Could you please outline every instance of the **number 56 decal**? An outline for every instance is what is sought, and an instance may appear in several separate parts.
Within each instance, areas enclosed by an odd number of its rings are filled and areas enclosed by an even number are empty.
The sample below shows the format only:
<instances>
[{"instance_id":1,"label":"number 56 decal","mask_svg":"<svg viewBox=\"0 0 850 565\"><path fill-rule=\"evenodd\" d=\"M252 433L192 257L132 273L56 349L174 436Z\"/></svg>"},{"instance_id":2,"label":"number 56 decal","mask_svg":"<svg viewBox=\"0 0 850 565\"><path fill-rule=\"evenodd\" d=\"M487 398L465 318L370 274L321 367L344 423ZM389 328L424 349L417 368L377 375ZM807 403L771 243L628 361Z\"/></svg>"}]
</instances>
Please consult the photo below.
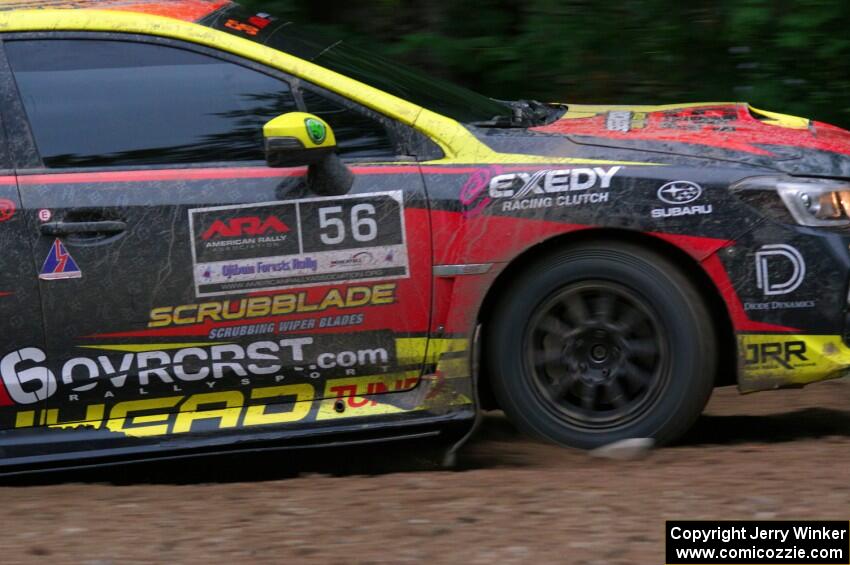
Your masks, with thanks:
<instances>
[{"instance_id":1,"label":"number 56 decal","mask_svg":"<svg viewBox=\"0 0 850 565\"><path fill-rule=\"evenodd\" d=\"M189 210L195 288L198 297L330 284L348 281L363 281L405 278L410 275L405 231L403 195L401 191L331 198L320 198Z\"/></svg>"},{"instance_id":2,"label":"number 56 decal","mask_svg":"<svg viewBox=\"0 0 850 565\"><path fill-rule=\"evenodd\" d=\"M376 207L372 204L358 204L351 209L351 233L354 240L361 243L371 242L377 239L378 233L378 225L374 218L377 214ZM323 243L328 246L340 245L346 241L346 225L342 219L333 216L344 214L344 209L340 206L319 208L320 227L324 230L331 227L337 231L331 236L328 231L323 231L320 236Z\"/></svg>"}]
</instances>

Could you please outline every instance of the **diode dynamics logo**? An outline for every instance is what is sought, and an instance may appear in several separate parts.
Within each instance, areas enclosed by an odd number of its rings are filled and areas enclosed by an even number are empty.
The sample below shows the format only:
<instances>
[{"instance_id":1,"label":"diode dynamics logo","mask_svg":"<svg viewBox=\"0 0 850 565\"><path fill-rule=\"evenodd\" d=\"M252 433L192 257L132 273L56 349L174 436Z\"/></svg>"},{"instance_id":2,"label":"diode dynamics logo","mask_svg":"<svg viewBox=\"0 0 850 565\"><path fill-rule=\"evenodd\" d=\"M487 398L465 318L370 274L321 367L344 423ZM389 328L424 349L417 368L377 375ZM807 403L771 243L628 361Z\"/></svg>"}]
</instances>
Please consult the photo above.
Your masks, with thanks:
<instances>
[{"instance_id":1,"label":"diode dynamics logo","mask_svg":"<svg viewBox=\"0 0 850 565\"><path fill-rule=\"evenodd\" d=\"M806 262L798 250L790 245L782 244L775 244L762 246L755 256L757 280L757 287L763 292L766 297L790 294L800 288L806 277Z\"/></svg>"}]
</instances>

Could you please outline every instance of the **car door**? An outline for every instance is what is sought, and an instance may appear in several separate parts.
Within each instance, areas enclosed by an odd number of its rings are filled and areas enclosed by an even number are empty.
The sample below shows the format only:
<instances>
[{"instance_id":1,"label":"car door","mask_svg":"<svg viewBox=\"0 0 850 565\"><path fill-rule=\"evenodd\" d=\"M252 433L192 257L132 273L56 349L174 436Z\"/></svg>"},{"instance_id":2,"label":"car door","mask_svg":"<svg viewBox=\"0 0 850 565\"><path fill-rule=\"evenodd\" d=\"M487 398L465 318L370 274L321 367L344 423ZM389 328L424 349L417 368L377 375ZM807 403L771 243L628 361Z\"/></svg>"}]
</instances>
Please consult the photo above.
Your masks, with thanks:
<instances>
[{"instance_id":1,"label":"car door","mask_svg":"<svg viewBox=\"0 0 850 565\"><path fill-rule=\"evenodd\" d=\"M416 164L405 156L390 123L331 94L305 85L294 90L289 77L223 54L169 41L78 36L10 36L3 43L20 95L23 116L32 132L32 158L19 171L19 182L44 312L47 365L55 376L55 392L50 395L47 423L104 422L110 429L143 435L238 427L247 423L237 408L248 402L272 404L333 396L414 388L422 371L430 312L431 252L423 184ZM341 152L355 174L350 191L332 197L312 193L307 168L271 169L263 160L262 124L280 114L312 108L337 129ZM311 410L251 420L272 423L311 418ZM362 158L379 159L384 165L360 166ZM156 415L180 412L175 421Z\"/></svg>"},{"instance_id":2,"label":"car door","mask_svg":"<svg viewBox=\"0 0 850 565\"><path fill-rule=\"evenodd\" d=\"M43 326L37 280L30 269L31 242L20 200L7 139L3 132L7 130L5 120L0 116L0 249L3 253L0 257L0 431L18 427L27 428L38 425L35 415L44 405L53 388L49 374L41 364L45 360ZM0 80L7 80L7 76L0 67Z\"/></svg>"}]
</instances>

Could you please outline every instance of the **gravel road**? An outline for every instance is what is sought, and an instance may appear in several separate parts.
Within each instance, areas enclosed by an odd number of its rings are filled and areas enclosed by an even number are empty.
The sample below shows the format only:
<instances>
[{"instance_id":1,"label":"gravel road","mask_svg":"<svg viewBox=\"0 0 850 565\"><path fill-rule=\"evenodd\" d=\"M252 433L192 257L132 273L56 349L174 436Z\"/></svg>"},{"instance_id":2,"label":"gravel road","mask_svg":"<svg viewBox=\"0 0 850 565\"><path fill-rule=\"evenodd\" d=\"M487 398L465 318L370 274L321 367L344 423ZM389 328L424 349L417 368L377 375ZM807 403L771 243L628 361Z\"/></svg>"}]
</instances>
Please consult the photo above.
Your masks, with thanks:
<instances>
[{"instance_id":1,"label":"gravel road","mask_svg":"<svg viewBox=\"0 0 850 565\"><path fill-rule=\"evenodd\" d=\"M795 390L741 397L732 389L717 390L707 412L690 435L677 445L656 451L641 461L607 461L540 443L522 436L499 414L487 416L477 437L464 449L457 470L442 470L408 446L315 453L216 457L188 462L151 464L4 481L0 487L2 526L0 563L17 563L305 563L536 563L601 564L662 563L665 519L850 519L850 381L835 381Z\"/></svg>"}]
</instances>

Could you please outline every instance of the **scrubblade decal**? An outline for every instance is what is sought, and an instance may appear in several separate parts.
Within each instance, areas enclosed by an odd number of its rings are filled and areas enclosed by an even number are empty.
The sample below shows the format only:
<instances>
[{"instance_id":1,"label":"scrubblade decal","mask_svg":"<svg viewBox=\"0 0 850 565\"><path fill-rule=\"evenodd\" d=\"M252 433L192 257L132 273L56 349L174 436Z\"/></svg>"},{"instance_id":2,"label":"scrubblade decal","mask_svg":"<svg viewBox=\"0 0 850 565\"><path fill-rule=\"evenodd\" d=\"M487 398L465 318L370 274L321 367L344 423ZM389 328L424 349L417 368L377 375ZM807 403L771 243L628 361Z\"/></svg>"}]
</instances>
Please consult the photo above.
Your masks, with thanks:
<instances>
[{"instance_id":1,"label":"scrubblade decal","mask_svg":"<svg viewBox=\"0 0 850 565\"><path fill-rule=\"evenodd\" d=\"M338 348L339 339L334 336L294 337L285 339L258 341L247 345L231 343L206 344L100 345L86 348L101 351L99 355L72 358L60 364L51 363L44 351L35 347L22 348L5 355L0 361L4 390L0 391L0 405L28 405L43 401L59 393L66 395L66 400L73 402L86 398L109 399L121 396L138 397L161 391L180 392L182 386L201 383L209 389L218 388L220 382L237 386L255 385L260 382L278 383L288 379L313 380L341 375L356 376L366 369L373 373L387 372L401 363L421 364L422 357L398 359L395 340L390 332L366 332L347 336L345 349Z\"/></svg>"},{"instance_id":2,"label":"scrubblade decal","mask_svg":"<svg viewBox=\"0 0 850 565\"><path fill-rule=\"evenodd\" d=\"M396 283L388 283L368 286L355 286L344 289L330 288L321 298L311 300L308 292L302 292L244 298L156 308L150 311L149 328L159 328L199 324L210 322L225 322L299 314L324 312L330 309L349 309L396 304Z\"/></svg>"},{"instance_id":3,"label":"scrubblade decal","mask_svg":"<svg viewBox=\"0 0 850 565\"><path fill-rule=\"evenodd\" d=\"M196 293L199 297L240 293L250 290L269 290L320 285L334 282L405 278L410 275L405 238L403 192L396 191L334 198L309 199L189 210Z\"/></svg>"},{"instance_id":4,"label":"scrubblade decal","mask_svg":"<svg viewBox=\"0 0 850 565\"><path fill-rule=\"evenodd\" d=\"M349 328L362 325L365 321L365 314L355 314L345 315L282 321L275 323L252 324L223 327L210 330L208 334L208 339L229 339L262 335L302 332L319 329L328 329Z\"/></svg>"}]
</instances>

